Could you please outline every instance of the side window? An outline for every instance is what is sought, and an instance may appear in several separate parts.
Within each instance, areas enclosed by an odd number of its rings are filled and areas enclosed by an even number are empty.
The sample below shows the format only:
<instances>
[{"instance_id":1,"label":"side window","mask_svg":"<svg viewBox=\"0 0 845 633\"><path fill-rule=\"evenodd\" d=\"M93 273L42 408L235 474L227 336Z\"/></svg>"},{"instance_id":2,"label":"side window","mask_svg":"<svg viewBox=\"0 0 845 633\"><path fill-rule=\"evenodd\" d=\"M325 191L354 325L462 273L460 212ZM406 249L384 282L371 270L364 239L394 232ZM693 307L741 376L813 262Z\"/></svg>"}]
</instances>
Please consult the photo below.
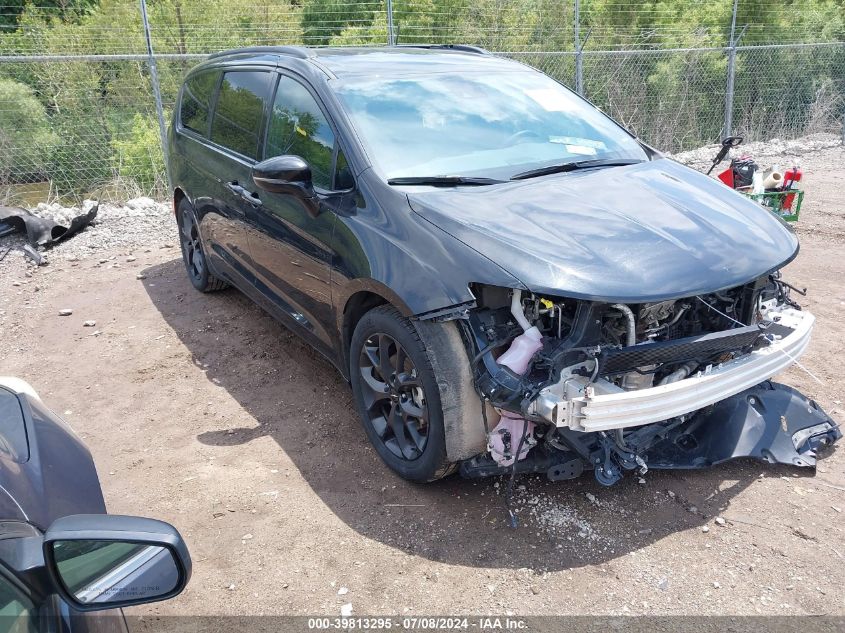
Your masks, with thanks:
<instances>
[{"instance_id":1,"label":"side window","mask_svg":"<svg viewBox=\"0 0 845 633\"><path fill-rule=\"evenodd\" d=\"M34 607L30 600L19 591L4 575L0 572L0 622L5 626L3 630L12 633L37 633L40 629Z\"/></svg>"},{"instance_id":2,"label":"side window","mask_svg":"<svg viewBox=\"0 0 845 633\"><path fill-rule=\"evenodd\" d=\"M334 142L334 134L316 101L302 84L288 77L282 76L279 81L271 115L265 154L267 158L282 155L298 155L311 166L313 183L317 188L332 189L332 165Z\"/></svg>"},{"instance_id":3,"label":"side window","mask_svg":"<svg viewBox=\"0 0 845 633\"><path fill-rule=\"evenodd\" d=\"M182 125L205 136L207 132L211 99L219 74L215 72L206 72L192 77L186 81L183 89L180 108L180 120Z\"/></svg>"},{"instance_id":4,"label":"side window","mask_svg":"<svg viewBox=\"0 0 845 633\"><path fill-rule=\"evenodd\" d=\"M211 127L211 140L249 158L257 158L258 144L265 103L268 97L270 73L257 71L238 71L224 73Z\"/></svg>"}]
</instances>

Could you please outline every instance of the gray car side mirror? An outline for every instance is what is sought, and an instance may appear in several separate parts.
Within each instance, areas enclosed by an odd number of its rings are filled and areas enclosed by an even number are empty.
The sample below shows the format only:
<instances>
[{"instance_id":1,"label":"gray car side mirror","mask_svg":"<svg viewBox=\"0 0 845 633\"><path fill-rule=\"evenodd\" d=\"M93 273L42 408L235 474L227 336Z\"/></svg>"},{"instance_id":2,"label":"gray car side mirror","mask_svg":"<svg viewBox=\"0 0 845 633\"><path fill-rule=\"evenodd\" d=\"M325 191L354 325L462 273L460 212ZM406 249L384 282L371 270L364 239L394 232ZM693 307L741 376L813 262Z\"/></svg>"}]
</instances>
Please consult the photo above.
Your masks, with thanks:
<instances>
[{"instance_id":1,"label":"gray car side mirror","mask_svg":"<svg viewBox=\"0 0 845 633\"><path fill-rule=\"evenodd\" d=\"M148 518L114 515L72 515L55 520L45 534L43 546L45 564L55 589L68 604L81 612L123 607L169 599L180 593L186 585L191 575L191 560L186 545L178 531L168 523Z\"/></svg>"}]
</instances>

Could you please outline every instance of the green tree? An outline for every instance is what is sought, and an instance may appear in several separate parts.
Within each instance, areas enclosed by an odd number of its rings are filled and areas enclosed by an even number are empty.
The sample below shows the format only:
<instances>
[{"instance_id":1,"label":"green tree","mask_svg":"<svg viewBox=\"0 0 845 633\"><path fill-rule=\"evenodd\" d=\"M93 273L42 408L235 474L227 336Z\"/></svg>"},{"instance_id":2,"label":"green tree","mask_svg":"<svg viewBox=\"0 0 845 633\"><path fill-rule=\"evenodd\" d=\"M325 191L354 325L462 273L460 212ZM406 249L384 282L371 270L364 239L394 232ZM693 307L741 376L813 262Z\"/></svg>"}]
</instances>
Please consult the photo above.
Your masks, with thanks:
<instances>
[{"instance_id":1,"label":"green tree","mask_svg":"<svg viewBox=\"0 0 845 633\"><path fill-rule=\"evenodd\" d=\"M133 181L146 191L152 191L163 188L164 182L165 167L161 147L158 124L154 117L135 114L128 134L121 138L117 138L112 141L112 146L114 153L112 158L117 174L126 181Z\"/></svg>"},{"instance_id":2,"label":"green tree","mask_svg":"<svg viewBox=\"0 0 845 633\"><path fill-rule=\"evenodd\" d=\"M30 87L15 81L0 78L0 182L8 183L37 181L43 178L48 167L51 148L56 144L57 138L52 129L45 108Z\"/></svg>"}]
</instances>

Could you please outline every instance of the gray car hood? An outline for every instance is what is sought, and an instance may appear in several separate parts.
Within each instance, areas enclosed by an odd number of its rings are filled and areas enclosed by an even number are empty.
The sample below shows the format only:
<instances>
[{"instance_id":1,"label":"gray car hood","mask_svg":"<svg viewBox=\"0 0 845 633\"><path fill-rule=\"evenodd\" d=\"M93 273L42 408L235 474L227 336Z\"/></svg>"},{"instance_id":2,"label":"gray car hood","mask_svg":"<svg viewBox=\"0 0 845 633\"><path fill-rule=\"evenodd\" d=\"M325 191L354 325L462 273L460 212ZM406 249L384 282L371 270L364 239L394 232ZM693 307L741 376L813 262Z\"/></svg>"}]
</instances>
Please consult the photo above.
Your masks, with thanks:
<instances>
[{"instance_id":1,"label":"gray car hood","mask_svg":"<svg viewBox=\"0 0 845 633\"><path fill-rule=\"evenodd\" d=\"M694 295L740 285L783 265L797 254L798 242L792 230L768 211L719 182L666 158L635 165L566 173L488 186L448 188L408 188L409 203L415 212L501 266L534 292L608 301L645 302Z\"/></svg>"}]
</instances>

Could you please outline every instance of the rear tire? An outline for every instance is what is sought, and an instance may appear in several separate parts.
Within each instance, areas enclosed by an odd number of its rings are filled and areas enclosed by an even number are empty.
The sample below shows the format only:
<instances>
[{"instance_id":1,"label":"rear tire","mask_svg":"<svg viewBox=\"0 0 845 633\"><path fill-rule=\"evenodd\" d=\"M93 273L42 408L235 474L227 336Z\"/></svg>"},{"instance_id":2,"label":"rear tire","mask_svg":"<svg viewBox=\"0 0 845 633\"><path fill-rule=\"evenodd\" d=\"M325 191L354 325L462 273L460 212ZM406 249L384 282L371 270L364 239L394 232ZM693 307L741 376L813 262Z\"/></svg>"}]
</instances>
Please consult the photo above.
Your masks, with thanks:
<instances>
[{"instance_id":1,"label":"rear tire","mask_svg":"<svg viewBox=\"0 0 845 633\"><path fill-rule=\"evenodd\" d=\"M228 283L214 276L209 269L199 232L199 225L191 206L184 197L180 202L177 209L177 219L181 249L184 263L188 277L194 287L201 292L210 292L222 290L228 287Z\"/></svg>"},{"instance_id":2,"label":"rear tire","mask_svg":"<svg viewBox=\"0 0 845 633\"><path fill-rule=\"evenodd\" d=\"M455 470L456 465L447 459L444 419L439 386L429 358L429 353L413 323L391 305L382 305L366 313L355 327L350 346L350 373L354 399L366 434L381 458L391 469L405 479L417 482L430 482L446 476Z\"/></svg>"}]
</instances>

